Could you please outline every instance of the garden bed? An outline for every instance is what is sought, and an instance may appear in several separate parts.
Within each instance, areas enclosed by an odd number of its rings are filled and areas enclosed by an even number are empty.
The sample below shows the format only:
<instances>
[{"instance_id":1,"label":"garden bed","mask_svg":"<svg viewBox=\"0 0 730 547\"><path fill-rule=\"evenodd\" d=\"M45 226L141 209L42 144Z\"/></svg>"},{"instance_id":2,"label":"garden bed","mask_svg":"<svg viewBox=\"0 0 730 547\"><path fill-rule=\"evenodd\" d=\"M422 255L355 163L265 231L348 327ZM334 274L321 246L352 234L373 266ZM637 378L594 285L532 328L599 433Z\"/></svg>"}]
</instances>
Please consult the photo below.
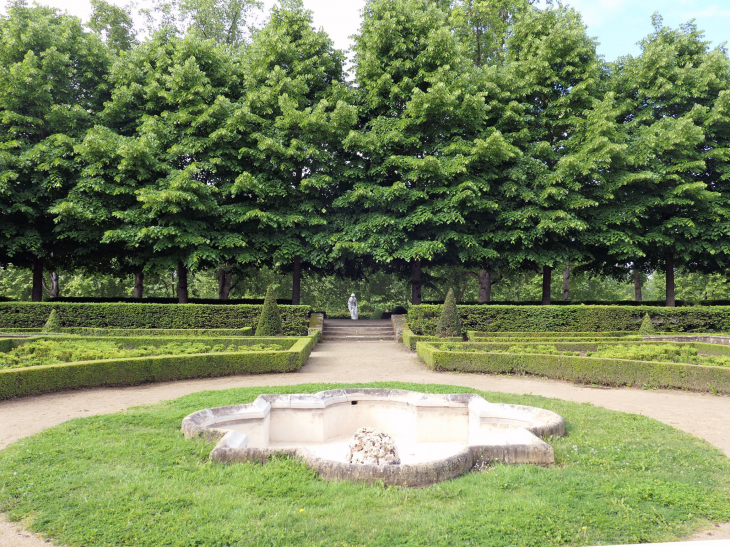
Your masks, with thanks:
<instances>
[{"instance_id":1,"label":"garden bed","mask_svg":"<svg viewBox=\"0 0 730 547\"><path fill-rule=\"evenodd\" d=\"M138 385L142 383L239 374L256 374L294 371L299 369L309 356L320 336L317 334L303 338L250 338L227 341L237 346L237 351L227 352L133 357L32 366L0 370L0 400L10 398L85 387ZM141 345L163 347L170 339L149 337L141 340ZM29 343L40 338L25 339L8 339L0 341L6 347L14 347ZM269 350L258 348L252 351L243 348L247 345L273 345L281 346L281 350ZM199 339L194 342L207 341L214 345L223 344L226 339ZM121 342L129 344L130 338L121 338ZM171 339L179 343L181 338Z\"/></svg>"},{"instance_id":2,"label":"garden bed","mask_svg":"<svg viewBox=\"0 0 730 547\"><path fill-rule=\"evenodd\" d=\"M416 346L418 354L428 367L437 370L502 374L527 374L582 383L615 386L636 386L658 388L684 389L694 391L730 394L730 367L673 362L663 362L582 355L575 355L575 352L594 351L601 344L577 342L542 343L546 346L552 346L555 350L541 353L533 341L532 346L537 353L529 353L518 350L509 351L515 344L500 344L421 342ZM725 346L695 343L691 347L701 348L709 355L726 355Z\"/></svg>"}]
</instances>

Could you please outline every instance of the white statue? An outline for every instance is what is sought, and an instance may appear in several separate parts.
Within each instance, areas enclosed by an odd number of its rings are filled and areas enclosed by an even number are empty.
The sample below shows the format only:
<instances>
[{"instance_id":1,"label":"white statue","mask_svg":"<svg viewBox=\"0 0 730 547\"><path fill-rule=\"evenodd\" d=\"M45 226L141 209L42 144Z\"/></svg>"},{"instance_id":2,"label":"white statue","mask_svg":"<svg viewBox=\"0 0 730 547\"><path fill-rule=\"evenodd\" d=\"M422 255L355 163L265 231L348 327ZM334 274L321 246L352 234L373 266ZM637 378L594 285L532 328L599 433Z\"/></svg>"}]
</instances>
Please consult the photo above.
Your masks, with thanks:
<instances>
[{"instance_id":1,"label":"white statue","mask_svg":"<svg viewBox=\"0 0 730 547\"><path fill-rule=\"evenodd\" d=\"M351 315L351 319L356 320L358 319L358 311L357 300L354 293L352 293L348 301L348 308Z\"/></svg>"}]
</instances>

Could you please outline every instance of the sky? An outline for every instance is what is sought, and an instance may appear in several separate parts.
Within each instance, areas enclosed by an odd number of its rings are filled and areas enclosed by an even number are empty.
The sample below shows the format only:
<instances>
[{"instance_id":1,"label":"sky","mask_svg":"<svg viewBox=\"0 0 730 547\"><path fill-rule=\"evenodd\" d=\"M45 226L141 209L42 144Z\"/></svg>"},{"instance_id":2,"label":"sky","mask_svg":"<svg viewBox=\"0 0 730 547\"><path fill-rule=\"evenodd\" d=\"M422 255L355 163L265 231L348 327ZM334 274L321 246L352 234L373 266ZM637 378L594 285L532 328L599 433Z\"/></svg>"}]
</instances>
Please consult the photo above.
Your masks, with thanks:
<instances>
[{"instance_id":1,"label":"sky","mask_svg":"<svg viewBox=\"0 0 730 547\"><path fill-rule=\"evenodd\" d=\"M564 3L571 5L581 13L588 28L588 33L599 41L598 52L610 62L624 55L639 55L640 49L636 43L652 31L651 16L656 10L662 15L666 26L675 27L694 18L699 28L705 31L706 38L716 46L730 39L730 0L565 0ZM315 26L324 28L338 48L347 50L351 45L350 36L358 31L361 11L365 0L304 0L305 7L313 12ZM59 8L84 19L88 18L91 10L89 0L36 0L41 4ZM265 10L260 20L276 0L264 0ZM125 5L128 0L110 0L117 5ZM7 1L0 0L3 13ZM146 0L140 0L138 4L143 5Z\"/></svg>"}]
</instances>

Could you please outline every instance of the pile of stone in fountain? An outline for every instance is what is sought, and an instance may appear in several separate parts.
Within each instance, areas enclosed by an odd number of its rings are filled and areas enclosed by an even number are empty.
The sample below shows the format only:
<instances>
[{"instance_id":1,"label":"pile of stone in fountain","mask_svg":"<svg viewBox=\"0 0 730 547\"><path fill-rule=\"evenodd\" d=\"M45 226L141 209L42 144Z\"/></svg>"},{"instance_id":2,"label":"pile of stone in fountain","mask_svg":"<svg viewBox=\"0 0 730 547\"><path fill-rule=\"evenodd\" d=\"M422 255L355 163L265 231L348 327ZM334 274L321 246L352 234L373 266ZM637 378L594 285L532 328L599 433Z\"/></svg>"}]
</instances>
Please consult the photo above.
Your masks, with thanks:
<instances>
[{"instance_id":1,"label":"pile of stone in fountain","mask_svg":"<svg viewBox=\"0 0 730 547\"><path fill-rule=\"evenodd\" d=\"M400 459L395 442L390 436L380 430L364 427L357 430L349 445L349 449L346 461L346 463L376 465L396 465L400 464Z\"/></svg>"}]
</instances>

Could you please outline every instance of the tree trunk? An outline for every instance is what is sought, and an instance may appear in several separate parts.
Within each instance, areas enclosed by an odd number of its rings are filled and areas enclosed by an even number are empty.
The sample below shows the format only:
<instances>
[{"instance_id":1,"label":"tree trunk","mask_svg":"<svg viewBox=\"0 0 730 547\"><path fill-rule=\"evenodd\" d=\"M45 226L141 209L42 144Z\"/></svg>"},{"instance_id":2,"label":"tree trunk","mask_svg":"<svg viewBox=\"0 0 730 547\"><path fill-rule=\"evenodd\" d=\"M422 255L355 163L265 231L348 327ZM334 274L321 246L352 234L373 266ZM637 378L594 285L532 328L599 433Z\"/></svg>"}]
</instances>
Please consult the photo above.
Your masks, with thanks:
<instances>
[{"instance_id":1,"label":"tree trunk","mask_svg":"<svg viewBox=\"0 0 730 547\"><path fill-rule=\"evenodd\" d=\"M563 271L563 284L562 301L569 301L570 299L569 289L570 271L570 267L566 266Z\"/></svg>"},{"instance_id":2,"label":"tree trunk","mask_svg":"<svg viewBox=\"0 0 730 547\"><path fill-rule=\"evenodd\" d=\"M43 258L35 258L33 263L32 286L32 302L41 302L43 294Z\"/></svg>"},{"instance_id":3,"label":"tree trunk","mask_svg":"<svg viewBox=\"0 0 730 547\"><path fill-rule=\"evenodd\" d=\"M673 254L670 250L666 255L666 307L675 307L675 287L674 264L674 258Z\"/></svg>"},{"instance_id":4,"label":"tree trunk","mask_svg":"<svg viewBox=\"0 0 730 547\"><path fill-rule=\"evenodd\" d=\"M218 298L220 300L228 300L231 288L232 278L232 270L227 266L220 268L218 272L219 295Z\"/></svg>"},{"instance_id":5,"label":"tree trunk","mask_svg":"<svg viewBox=\"0 0 730 547\"><path fill-rule=\"evenodd\" d=\"M642 288L642 284L641 271L637 269L634 269L633 274L634 285L635 293L635 301L639 302L643 301Z\"/></svg>"},{"instance_id":6,"label":"tree trunk","mask_svg":"<svg viewBox=\"0 0 730 547\"><path fill-rule=\"evenodd\" d=\"M491 277L491 271L484 269L478 271L479 293L479 303L487 303L491 301L491 290L492 286Z\"/></svg>"},{"instance_id":7,"label":"tree trunk","mask_svg":"<svg viewBox=\"0 0 730 547\"><path fill-rule=\"evenodd\" d=\"M293 262L293 274L292 281L293 279L292 296L292 305L300 305L301 281L301 256L295 256Z\"/></svg>"},{"instance_id":8,"label":"tree trunk","mask_svg":"<svg viewBox=\"0 0 730 547\"><path fill-rule=\"evenodd\" d=\"M177 273L178 281L178 303L183 304L188 303L188 281L187 276L188 272L182 261L178 261Z\"/></svg>"},{"instance_id":9,"label":"tree trunk","mask_svg":"<svg viewBox=\"0 0 730 547\"><path fill-rule=\"evenodd\" d=\"M59 276L57 272L51 272L50 277L50 287L47 283L44 276L42 282L44 287L48 293L50 298L57 298L59 295Z\"/></svg>"},{"instance_id":10,"label":"tree trunk","mask_svg":"<svg viewBox=\"0 0 730 547\"><path fill-rule=\"evenodd\" d=\"M411 281L412 285L412 304L415 305L421 304L422 297L421 296L421 290L422 286L421 279L421 260L412 260L412 277Z\"/></svg>"},{"instance_id":11,"label":"tree trunk","mask_svg":"<svg viewBox=\"0 0 730 547\"><path fill-rule=\"evenodd\" d=\"M551 286L552 266L543 266L543 275L542 298L542 305L551 305Z\"/></svg>"},{"instance_id":12,"label":"tree trunk","mask_svg":"<svg viewBox=\"0 0 730 547\"><path fill-rule=\"evenodd\" d=\"M134 281L134 298L143 298L144 282L144 273L136 273Z\"/></svg>"}]
</instances>

